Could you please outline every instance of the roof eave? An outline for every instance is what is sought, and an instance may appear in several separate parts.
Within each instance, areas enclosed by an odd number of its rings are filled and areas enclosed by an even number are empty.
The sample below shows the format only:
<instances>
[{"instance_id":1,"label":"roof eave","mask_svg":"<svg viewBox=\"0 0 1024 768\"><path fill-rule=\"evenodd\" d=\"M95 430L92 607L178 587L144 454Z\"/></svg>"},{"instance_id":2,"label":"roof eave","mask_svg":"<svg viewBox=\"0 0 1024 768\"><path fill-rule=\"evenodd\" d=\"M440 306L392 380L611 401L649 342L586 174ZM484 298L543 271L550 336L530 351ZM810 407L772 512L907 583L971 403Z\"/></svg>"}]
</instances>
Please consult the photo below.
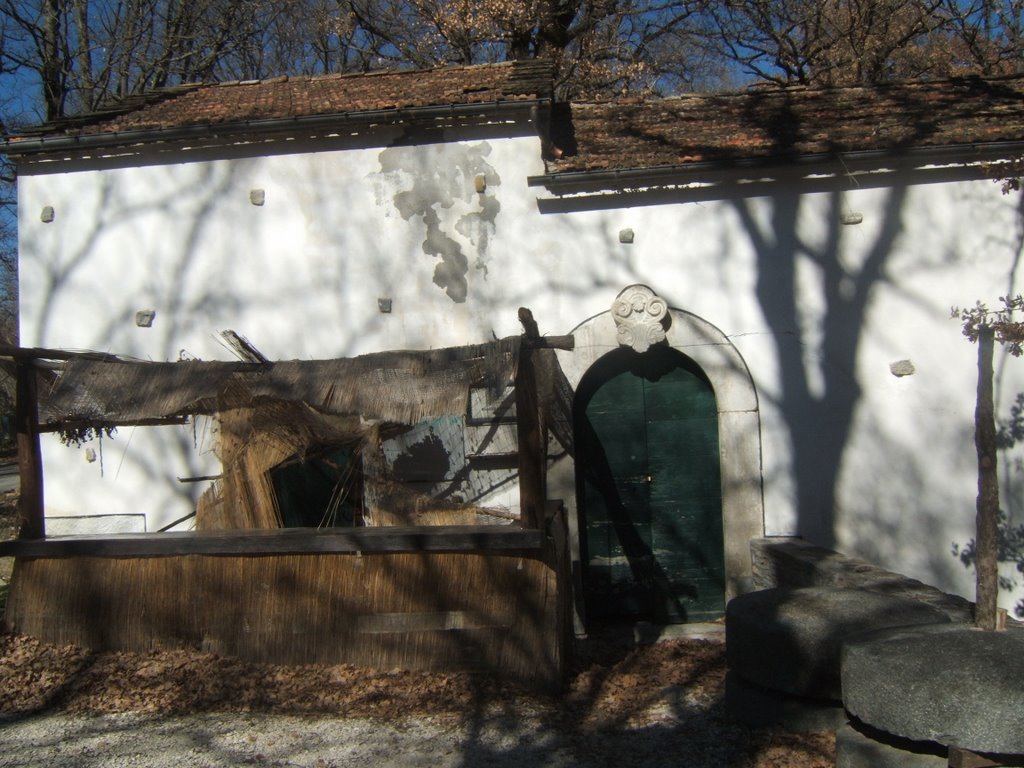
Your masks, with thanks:
<instances>
[{"instance_id":1,"label":"roof eave","mask_svg":"<svg viewBox=\"0 0 1024 768\"><path fill-rule=\"evenodd\" d=\"M1024 156L1024 140L922 147L834 152L703 161L643 167L552 172L528 177L527 182L530 187L544 187L555 194L620 187L659 186L689 183L707 175L764 170L783 167L804 169L808 167L839 163L845 167L875 165L890 162L911 163L917 166L942 163L981 163Z\"/></svg>"},{"instance_id":2,"label":"roof eave","mask_svg":"<svg viewBox=\"0 0 1024 768\"><path fill-rule=\"evenodd\" d=\"M492 115L501 116L525 113L550 104L551 98L539 98L499 100L495 101L333 113L318 115L199 124L195 125L68 136L62 135L29 138L9 137L3 139L1 150L11 157L63 151L101 149L132 145L248 135L278 135L295 131L315 131L378 124L394 124L447 118L460 119Z\"/></svg>"}]
</instances>

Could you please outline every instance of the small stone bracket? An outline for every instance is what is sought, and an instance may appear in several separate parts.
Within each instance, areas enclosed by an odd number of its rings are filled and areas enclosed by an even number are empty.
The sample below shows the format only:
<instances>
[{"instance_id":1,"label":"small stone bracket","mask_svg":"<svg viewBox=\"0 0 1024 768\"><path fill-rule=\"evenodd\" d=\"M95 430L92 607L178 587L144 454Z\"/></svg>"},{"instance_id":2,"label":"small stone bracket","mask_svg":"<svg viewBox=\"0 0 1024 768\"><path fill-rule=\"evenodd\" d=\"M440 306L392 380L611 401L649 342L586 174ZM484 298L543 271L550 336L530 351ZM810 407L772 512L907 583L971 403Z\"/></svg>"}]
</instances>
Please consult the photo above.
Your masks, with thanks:
<instances>
[{"instance_id":1,"label":"small stone bracket","mask_svg":"<svg viewBox=\"0 0 1024 768\"><path fill-rule=\"evenodd\" d=\"M616 325L618 343L623 346L628 346L640 353L647 351L652 345L665 342L667 329L670 321L667 303L647 286L638 284L627 287L618 294L612 305L611 312Z\"/></svg>"}]
</instances>

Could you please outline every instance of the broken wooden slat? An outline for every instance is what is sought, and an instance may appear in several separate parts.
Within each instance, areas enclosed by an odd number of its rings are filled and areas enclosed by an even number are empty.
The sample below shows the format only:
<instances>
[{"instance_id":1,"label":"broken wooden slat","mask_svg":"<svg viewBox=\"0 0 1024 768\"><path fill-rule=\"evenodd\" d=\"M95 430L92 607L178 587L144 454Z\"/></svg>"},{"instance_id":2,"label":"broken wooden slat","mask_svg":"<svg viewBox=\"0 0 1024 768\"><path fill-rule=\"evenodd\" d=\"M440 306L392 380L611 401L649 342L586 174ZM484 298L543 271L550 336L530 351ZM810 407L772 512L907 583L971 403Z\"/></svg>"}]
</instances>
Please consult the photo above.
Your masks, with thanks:
<instances>
[{"instance_id":1,"label":"broken wooden slat","mask_svg":"<svg viewBox=\"0 0 1024 768\"><path fill-rule=\"evenodd\" d=\"M512 551L539 552L543 543L543 531L513 526L471 526L376 527L333 529L264 529L194 532L173 532L108 536L69 536L44 540L28 539L0 542L0 556L33 557L63 557L86 556L109 557L138 557L201 554L205 555L409 552L508 552Z\"/></svg>"}]
</instances>

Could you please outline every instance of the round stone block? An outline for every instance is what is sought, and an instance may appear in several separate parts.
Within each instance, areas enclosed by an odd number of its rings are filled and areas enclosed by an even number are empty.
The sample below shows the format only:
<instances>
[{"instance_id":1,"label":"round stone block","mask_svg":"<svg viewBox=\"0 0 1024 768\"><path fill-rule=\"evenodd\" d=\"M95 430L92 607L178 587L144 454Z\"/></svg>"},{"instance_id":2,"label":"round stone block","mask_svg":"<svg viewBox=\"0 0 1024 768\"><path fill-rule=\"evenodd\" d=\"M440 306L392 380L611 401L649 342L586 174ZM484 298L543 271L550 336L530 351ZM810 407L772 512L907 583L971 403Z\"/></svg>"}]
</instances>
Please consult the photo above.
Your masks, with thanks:
<instances>
[{"instance_id":1,"label":"round stone block","mask_svg":"<svg viewBox=\"0 0 1024 768\"><path fill-rule=\"evenodd\" d=\"M932 742L916 742L896 737L858 723L846 722L836 729L836 768L946 768L948 764L947 748Z\"/></svg>"},{"instance_id":2,"label":"round stone block","mask_svg":"<svg viewBox=\"0 0 1024 768\"><path fill-rule=\"evenodd\" d=\"M818 700L761 687L746 681L730 670L725 677L725 703L728 714L734 721L756 728L779 726L791 732L814 732L833 731L847 721L847 714L839 702L828 700Z\"/></svg>"},{"instance_id":3,"label":"round stone block","mask_svg":"<svg viewBox=\"0 0 1024 768\"><path fill-rule=\"evenodd\" d=\"M873 727L914 741L931 741L975 752L1014 755L1024 754L1024 631L989 632L961 625L893 629L851 639L843 650L841 673L844 705L851 714Z\"/></svg>"},{"instance_id":4,"label":"round stone block","mask_svg":"<svg viewBox=\"0 0 1024 768\"><path fill-rule=\"evenodd\" d=\"M821 587L794 589L770 589L738 596L729 602L726 612L726 649L729 668L748 681L766 688L819 699L840 700L840 654L843 641L854 634L882 628L915 624L948 623L950 619L938 609L910 599L859 590Z\"/></svg>"}]
</instances>

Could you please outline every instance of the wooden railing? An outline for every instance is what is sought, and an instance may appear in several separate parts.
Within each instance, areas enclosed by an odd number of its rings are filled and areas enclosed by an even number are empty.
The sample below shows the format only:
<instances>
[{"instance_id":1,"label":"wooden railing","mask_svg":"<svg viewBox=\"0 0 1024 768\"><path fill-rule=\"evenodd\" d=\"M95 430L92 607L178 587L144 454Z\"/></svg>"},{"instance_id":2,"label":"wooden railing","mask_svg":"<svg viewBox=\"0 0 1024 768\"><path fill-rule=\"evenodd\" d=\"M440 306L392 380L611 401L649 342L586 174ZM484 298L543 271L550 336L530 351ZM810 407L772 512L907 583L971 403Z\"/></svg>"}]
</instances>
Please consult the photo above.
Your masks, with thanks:
<instances>
[{"instance_id":1,"label":"wooden railing","mask_svg":"<svg viewBox=\"0 0 1024 768\"><path fill-rule=\"evenodd\" d=\"M198 555L293 554L447 552L527 552L540 554L545 538L543 530L504 525L496 526L369 527L335 529L304 528L174 532L96 536L64 536L45 539L20 539L0 542L0 556L33 557L132 557Z\"/></svg>"}]
</instances>

